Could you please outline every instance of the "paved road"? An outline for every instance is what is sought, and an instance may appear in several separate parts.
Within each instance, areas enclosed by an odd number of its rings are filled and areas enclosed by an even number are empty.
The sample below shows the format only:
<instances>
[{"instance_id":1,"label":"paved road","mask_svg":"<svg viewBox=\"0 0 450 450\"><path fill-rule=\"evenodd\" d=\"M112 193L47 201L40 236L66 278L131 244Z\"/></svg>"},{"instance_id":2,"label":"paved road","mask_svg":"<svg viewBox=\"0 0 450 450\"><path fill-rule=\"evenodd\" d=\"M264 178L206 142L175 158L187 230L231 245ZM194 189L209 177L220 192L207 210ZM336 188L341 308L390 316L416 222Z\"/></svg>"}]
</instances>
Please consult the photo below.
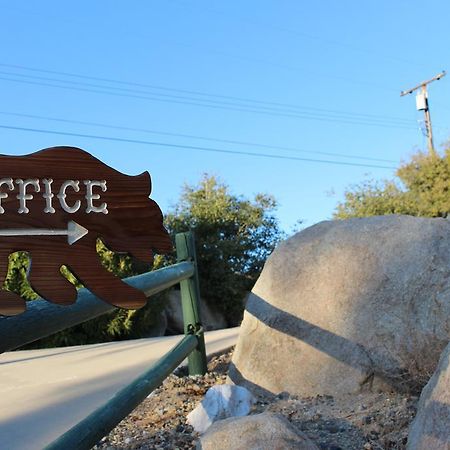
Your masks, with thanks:
<instances>
[{"instance_id":1,"label":"paved road","mask_svg":"<svg viewBox=\"0 0 450 450\"><path fill-rule=\"evenodd\" d=\"M0 450L33 450L40 449L93 411L139 375L180 340L180 336L166 337L61 348L10 352L0 355ZM238 328L206 332L206 345L208 354L219 352L235 344L237 340Z\"/></svg>"}]
</instances>

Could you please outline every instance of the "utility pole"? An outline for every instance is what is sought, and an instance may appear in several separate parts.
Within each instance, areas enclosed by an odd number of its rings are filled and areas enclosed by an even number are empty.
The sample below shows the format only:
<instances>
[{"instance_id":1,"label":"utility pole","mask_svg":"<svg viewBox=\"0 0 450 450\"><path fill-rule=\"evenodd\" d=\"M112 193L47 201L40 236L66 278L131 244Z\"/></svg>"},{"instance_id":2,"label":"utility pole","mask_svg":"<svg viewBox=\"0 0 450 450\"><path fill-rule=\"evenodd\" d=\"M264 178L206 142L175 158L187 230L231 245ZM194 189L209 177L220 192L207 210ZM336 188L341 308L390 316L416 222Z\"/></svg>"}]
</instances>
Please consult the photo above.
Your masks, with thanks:
<instances>
[{"instance_id":1,"label":"utility pole","mask_svg":"<svg viewBox=\"0 0 450 450\"><path fill-rule=\"evenodd\" d=\"M424 111L426 132L429 153L434 155L435 151L433 143L433 138L430 113L429 106L427 89L427 85L436 80L439 80L446 75L446 71L442 71L442 72L430 79L422 82L416 86L408 90L402 91L399 96L404 96L410 94L415 91L421 89L416 95L416 109L419 111Z\"/></svg>"}]
</instances>

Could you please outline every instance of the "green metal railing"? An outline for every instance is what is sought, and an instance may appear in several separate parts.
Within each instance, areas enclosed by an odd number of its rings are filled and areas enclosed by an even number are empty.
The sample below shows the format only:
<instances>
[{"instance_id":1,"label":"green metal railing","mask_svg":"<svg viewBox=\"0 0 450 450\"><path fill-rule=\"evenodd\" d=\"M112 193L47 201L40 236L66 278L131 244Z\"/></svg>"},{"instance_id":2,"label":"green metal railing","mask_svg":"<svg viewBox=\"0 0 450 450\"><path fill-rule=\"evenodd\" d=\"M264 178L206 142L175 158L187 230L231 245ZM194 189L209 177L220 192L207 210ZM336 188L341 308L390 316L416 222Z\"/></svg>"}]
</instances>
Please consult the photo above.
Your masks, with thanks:
<instances>
[{"instance_id":1,"label":"green metal railing","mask_svg":"<svg viewBox=\"0 0 450 450\"><path fill-rule=\"evenodd\" d=\"M199 339L198 335L186 335L182 341L156 363L147 371L119 392L115 394L113 398L92 413L45 448L45 450L82 450L89 449L94 445L99 442L101 438L110 432L113 428L148 396L154 389L158 387L169 374L192 352L198 347Z\"/></svg>"},{"instance_id":2,"label":"green metal railing","mask_svg":"<svg viewBox=\"0 0 450 450\"><path fill-rule=\"evenodd\" d=\"M199 290L194 237L192 232L176 234L177 264L145 274L123 280L128 284L141 290L149 297L180 282L185 337L170 351L134 381L117 393L111 399L46 447L52 450L82 450L89 449L111 430L156 388L160 385L167 376L188 356L189 375L206 373L206 358L204 337L199 310ZM116 308L102 301L85 289L80 289L77 301L74 305L62 307L42 300L37 300L30 303L26 312L15 317L0 317L0 353L17 348L21 346L111 311Z\"/></svg>"},{"instance_id":3,"label":"green metal railing","mask_svg":"<svg viewBox=\"0 0 450 450\"><path fill-rule=\"evenodd\" d=\"M26 311L18 316L8 317L0 317L0 353L12 350L86 321L117 309L115 307L102 301L86 289L79 289L76 303L69 306L63 306L50 303L44 300L36 300L28 303ZM166 289L195 274L195 267L193 262L184 261L175 265L123 280L126 283L144 292L146 296L150 296Z\"/></svg>"}]
</instances>

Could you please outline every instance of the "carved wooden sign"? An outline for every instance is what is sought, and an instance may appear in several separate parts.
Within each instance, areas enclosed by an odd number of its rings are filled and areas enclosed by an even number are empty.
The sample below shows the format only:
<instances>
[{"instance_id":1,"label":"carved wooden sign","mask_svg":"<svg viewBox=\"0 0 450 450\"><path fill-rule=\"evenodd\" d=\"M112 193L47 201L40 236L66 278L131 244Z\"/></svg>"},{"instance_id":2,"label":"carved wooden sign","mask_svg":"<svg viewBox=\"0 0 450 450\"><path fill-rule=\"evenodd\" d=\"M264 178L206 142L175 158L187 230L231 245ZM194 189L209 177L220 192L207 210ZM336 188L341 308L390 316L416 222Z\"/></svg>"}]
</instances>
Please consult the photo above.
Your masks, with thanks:
<instances>
[{"instance_id":1,"label":"carved wooden sign","mask_svg":"<svg viewBox=\"0 0 450 450\"><path fill-rule=\"evenodd\" d=\"M102 300L118 307L137 309L145 304L146 299L143 293L127 285L103 267L96 250L96 242L99 237L112 251L129 253L143 261L152 262L153 252L166 253L173 248L167 232L163 226L161 209L149 197L152 186L148 171L136 176L125 175L111 168L81 149L69 147L54 147L26 156L0 156L0 283L4 282L7 272L9 254L18 251L27 251L32 259L28 278L33 288L43 299L66 306L76 300L76 289L60 272L61 265L66 265L83 284ZM0 314L13 315L25 311L25 301L15 294L3 289L0 293Z\"/></svg>"}]
</instances>

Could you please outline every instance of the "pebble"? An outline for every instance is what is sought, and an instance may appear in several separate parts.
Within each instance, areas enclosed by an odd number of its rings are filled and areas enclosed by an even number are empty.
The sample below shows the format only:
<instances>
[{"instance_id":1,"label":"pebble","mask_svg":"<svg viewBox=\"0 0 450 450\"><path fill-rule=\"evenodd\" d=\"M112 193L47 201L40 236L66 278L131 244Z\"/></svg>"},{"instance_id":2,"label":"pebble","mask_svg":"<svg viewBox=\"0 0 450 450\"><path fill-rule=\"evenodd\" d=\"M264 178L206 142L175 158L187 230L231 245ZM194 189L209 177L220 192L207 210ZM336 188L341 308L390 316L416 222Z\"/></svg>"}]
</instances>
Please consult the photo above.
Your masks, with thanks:
<instances>
[{"instance_id":1,"label":"pebble","mask_svg":"<svg viewBox=\"0 0 450 450\"><path fill-rule=\"evenodd\" d=\"M361 394L344 398L322 395L307 397L293 396L286 392L281 392L276 396L258 398L252 413L258 413L266 410L281 414L308 436L322 450L372 450L386 448L405 449L408 426L415 413L418 398L397 394ZM107 436L100 441L94 448L100 450L192 450L196 447L197 435L186 421L187 414L194 409L212 385L226 383L227 369L232 353L228 352L210 360L209 371L205 376L187 376L186 369L178 369L164 381L163 385L157 389Z\"/></svg>"}]
</instances>

